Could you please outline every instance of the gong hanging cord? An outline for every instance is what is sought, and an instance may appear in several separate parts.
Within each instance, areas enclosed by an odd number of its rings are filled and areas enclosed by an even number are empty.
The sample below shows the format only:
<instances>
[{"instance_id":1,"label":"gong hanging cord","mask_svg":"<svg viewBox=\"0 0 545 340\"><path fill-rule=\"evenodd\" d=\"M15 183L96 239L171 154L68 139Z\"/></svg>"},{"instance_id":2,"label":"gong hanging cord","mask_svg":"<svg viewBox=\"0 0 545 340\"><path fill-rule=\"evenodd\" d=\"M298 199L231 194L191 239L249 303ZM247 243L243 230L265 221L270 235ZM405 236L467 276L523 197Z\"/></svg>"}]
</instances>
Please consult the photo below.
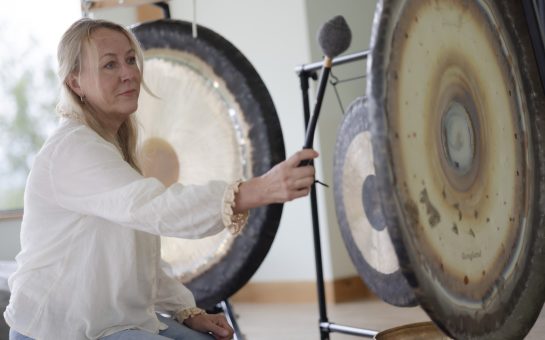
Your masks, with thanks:
<instances>
[{"instance_id":1,"label":"gong hanging cord","mask_svg":"<svg viewBox=\"0 0 545 340\"><path fill-rule=\"evenodd\" d=\"M330 73L330 83L333 87L338 103L340 107L341 112L344 116L345 111L337 86L338 85L347 82L355 81L360 79L364 79L366 78L366 74L365 74L358 76L339 80L339 78L333 74L333 69Z\"/></svg>"}]
</instances>

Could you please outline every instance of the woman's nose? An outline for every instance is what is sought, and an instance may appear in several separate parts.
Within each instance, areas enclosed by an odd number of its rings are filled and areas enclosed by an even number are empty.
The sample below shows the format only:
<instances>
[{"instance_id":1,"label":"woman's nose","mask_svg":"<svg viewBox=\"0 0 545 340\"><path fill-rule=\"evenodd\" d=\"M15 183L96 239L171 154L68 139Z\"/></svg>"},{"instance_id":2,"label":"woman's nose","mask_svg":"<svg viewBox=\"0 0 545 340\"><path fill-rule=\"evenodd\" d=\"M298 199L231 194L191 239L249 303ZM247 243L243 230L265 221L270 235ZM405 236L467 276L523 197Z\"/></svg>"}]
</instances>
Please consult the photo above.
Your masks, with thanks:
<instances>
[{"instance_id":1,"label":"woman's nose","mask_svg":"<svg viewBox=\"0 0 545 340\"><path fill-rule=\"evenodd\" d=\"M120 77L122 82L123 81L132 80L136 78L138 74L138 68L133 65L125 64L124 64L121 69Z\"/></svg>"}]
</instances>

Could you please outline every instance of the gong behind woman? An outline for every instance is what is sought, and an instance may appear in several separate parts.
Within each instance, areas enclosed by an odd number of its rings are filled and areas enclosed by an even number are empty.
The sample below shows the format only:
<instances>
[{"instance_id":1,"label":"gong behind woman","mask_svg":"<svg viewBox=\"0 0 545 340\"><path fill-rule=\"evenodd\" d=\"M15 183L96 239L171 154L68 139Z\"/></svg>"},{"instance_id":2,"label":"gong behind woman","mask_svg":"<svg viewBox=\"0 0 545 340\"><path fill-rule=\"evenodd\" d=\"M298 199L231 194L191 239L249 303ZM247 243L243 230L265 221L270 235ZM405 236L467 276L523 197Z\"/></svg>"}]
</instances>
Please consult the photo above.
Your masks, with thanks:
<instances>
[{"instance_id":1,"label":"gong behind woman","mask_svg":"<svg viewBox=\"0 0 545 340\"><path fill-rule=\"evenodd\" d=\"M283 139L278 117L267 89L256 71L239 50L217 33L201 26L197 28L197 37L193 36L191 23L175 20L162 20L133 26L133 31L144 49L145 65L144 81L153 94L142 91L137 116L140 126L139 136L142 147L142 164L144 175L157 177L167 186L175 182L187 185L205 183L210 180L232 181L261 175L285 158ZM283 205L271 205L251 211L247 225L239 235L233 236L226 231L214 236L199 240L190 240L162 237L162 256L166 271L184 283L193 291L199 307L210 308L229 297L244 285L256 271L270 248L280 220Z\"/></svg>"},{"instance_id":2,"label":"gong behind woman","mask_svg":"<svg viewBox=\"0 0 545 340\"><path fill-rule=\"evenodd\" d=\"M533 325L542 307L545 296L545 220L545 109L543 91L521 2L509 0L432 0L379 0L375 18L368 69L367 97L372 124L371 132L378 191L381 197L382 209L402 270L418 301L434 322L455 339L523 339Z\"/></svg>"}]
</instances>

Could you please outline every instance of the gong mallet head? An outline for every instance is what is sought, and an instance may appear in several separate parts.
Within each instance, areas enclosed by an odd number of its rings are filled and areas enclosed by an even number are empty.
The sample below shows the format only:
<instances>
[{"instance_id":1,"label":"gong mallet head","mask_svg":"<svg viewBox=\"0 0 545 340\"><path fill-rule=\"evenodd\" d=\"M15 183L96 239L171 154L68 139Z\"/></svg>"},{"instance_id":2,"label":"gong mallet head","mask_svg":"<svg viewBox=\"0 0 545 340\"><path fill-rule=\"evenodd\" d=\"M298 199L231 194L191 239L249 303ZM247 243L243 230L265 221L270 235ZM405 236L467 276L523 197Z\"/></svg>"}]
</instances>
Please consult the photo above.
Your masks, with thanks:
<instances>
[{"instance_id":1,"label":"gong mallet head","mask_svg":"<svg viewBox=\"0 0 545 340\"><path fill-rule=\"evenodd\" d=\"M304 144L303 148L312 148L315 130L327 84L327 82L332 65L332 59L345 51L349 46L351 42L351 31L343 16L338 15L323 24L318 33L317 38L319 44L324 54L324 58L315 105L313 113L308 125ZM301 163L301 165L307 165L311 162L307 160Z\"/></svg>"}]
</instances>

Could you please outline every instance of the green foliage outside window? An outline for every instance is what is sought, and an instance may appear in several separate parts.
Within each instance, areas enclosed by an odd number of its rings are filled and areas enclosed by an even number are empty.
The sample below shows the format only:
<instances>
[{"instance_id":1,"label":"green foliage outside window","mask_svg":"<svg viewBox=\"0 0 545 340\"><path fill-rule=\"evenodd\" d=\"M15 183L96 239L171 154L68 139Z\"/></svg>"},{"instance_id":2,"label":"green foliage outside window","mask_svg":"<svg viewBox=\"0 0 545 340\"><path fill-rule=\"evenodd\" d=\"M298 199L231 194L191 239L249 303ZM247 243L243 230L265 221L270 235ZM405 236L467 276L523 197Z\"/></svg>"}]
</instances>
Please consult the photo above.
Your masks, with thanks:
<instances>
[{"instance_id":1,"label":"green foliage outside window","mask_svg":"<svg viewBox=\"0 0 545 340\"><path fill-rule=\"evenodd\" d=\"M0 211L21 209L23 205L24 186L35 156L47 136L55 126L57 119L55 108L58 96L58 81L56 76L53 56L49 55L36 40L31 38L26 42L22 42L16 46L1 46L0 55L0 202ZM4 31L0 25L0 41L6 41L3 36Z\"/></svg>"}]
</instances>

